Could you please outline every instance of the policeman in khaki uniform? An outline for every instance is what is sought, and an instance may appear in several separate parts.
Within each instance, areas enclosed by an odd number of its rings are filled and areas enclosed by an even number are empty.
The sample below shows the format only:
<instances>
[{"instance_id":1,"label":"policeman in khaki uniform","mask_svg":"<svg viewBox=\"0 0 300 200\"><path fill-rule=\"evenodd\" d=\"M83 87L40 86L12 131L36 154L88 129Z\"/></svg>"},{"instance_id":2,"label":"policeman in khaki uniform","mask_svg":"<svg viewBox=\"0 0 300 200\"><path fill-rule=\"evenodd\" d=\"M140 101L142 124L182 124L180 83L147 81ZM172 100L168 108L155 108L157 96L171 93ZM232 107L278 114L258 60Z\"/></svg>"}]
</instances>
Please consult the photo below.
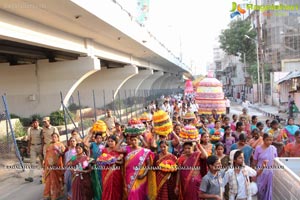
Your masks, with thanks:
<instances>
[{"instance_id":1,"label":"policeman in khaki uniform","mask_svg":"<svg viewBox=\"0 0 300 200\"><path fill-rule=\"evenodd\" d=\"M43 155L44 159L46 155L47 146L48 147L52 140L51 134L52 135L53 133L57 133L59 135L58 129L50 124L50 117L44 117L43 120L42 138Z\"/></svg>"},{"instance_id":2,"label":"policeman in khaki uniform","mask_svg":"<svg viewBox=\"0 0 300 200\"><path fill-rule=\"evenodd\" d=\"M33 170L38 167L36 160L38 156L40 161L41 167L42 165L43 160L42 155L42 129L39 125L39 123L38 119L33 119L32 121L32 125L28 131L28 140L29 138L28 145L28 153L30 154L30 158L31 168L29 172L29 177L24 179L26 180L25 181L33 182Z\"/></svg>"}]
</instances>

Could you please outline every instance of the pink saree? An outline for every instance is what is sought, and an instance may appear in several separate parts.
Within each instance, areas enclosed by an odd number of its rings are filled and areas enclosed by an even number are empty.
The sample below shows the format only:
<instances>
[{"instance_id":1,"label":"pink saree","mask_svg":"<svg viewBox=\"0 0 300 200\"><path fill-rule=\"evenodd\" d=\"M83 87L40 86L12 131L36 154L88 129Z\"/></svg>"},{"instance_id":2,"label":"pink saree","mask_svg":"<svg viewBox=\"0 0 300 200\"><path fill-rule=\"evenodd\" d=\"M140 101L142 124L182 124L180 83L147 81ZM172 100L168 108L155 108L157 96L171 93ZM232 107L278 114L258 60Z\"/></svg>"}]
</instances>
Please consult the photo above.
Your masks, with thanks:
<instances>
[{"instance_id":1,"label":"pink saree","mask_svg":"<svg viewBox=\"0 0 300 200\"><path fill-rule=\"evenodd\" d=\"M155 180L155 174L153 170L149 170L146 176L142 179L137 179L138 175L142 175L144 173L147 161L147 160L151 160L150 161L151 166L153 162L153 155L151 151L147 149L141 148L133 151L130 147L126 147L127 154L125 158L125 180L126 194L124 199L133 200L155 199L156 193Z\"/></svg>"}]
</instances>

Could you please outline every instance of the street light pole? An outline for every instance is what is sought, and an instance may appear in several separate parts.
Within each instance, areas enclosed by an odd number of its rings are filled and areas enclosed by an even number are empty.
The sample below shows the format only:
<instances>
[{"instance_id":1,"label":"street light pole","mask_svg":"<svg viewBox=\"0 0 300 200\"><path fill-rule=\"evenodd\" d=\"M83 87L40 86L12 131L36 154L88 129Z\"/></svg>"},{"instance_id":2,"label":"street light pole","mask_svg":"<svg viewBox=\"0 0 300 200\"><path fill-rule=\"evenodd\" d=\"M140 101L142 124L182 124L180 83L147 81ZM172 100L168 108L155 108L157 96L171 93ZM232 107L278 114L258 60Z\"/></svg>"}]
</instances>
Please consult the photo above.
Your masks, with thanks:
<instances>
[{"instance_id":1,"label":"street light pole","mask_svg":"<svg viewBox=\"0 0 300 200\"><path fill-rule=\"evenodd\" d=\"M257 76L258 74L257 83L257 91L258 99L258 103L261 103L261 99L263 98L262 96L262 92L260 86L260 69L259 54L258 44L257 40L256 40L252 38L247 35L245 35L245 37L255 42L256 46L257 62Z\"/></svg>"}]
</instances>

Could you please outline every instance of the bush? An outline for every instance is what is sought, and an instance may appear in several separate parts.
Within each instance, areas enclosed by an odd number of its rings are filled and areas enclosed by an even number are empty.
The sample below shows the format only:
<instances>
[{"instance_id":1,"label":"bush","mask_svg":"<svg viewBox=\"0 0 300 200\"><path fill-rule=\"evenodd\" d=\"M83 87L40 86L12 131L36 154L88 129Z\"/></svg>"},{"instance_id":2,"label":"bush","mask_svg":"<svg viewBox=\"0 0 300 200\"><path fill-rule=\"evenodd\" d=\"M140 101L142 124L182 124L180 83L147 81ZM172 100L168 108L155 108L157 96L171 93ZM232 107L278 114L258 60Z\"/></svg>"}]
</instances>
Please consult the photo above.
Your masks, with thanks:
<instances>
[{"instance_id":1,"label":"bush","mask_svg":"<svg viewBox=\"0 0 300 200\"><path fill-rule=\"evenodd\" d=\"M15 114L10 114L10 118L12 119L16 119L17 118L21 119L21 117Z\"/></svg>"},{"instance_id":2,"label":"bush","mask_svg":"<svg viewBox=\"0 0 300 200\"><path fill-rule=\"evenodd\" d=\"M26 132L22 124L20 123L22 122L17 122L15 125L14 129L15 135L16 138L25 136L26 134Z\"/></svg>"},{"instance_id":3,"label":"bush","mask_svg":"<svg viewBox=\"0 0 300 200\"><path fill-rule=\"evenodd\" d=\"M32 118L19 118L21 123L22 123L22 125L27 127L31 126L31 124Z\"/></svg>"},{"instance_id":4,"label":"bush","mask_svg":"<svg viewBox=\"0 0 300 200\"><path fill-rule=\"evenodd\" d=\"M76 105L78 104L73 103L69 105L68 108L69 111L75 111L81 108L79 107L81 106Z\"/></svg>"},{"instance_id":5,"label":"bush","mask_svg":"<svg viewBox=\"0 0 300 200\"><path fill-rule=\"evenodd\" d=\"M50 119L51 121L50 120L51 125L56 126L63 125L64 123L64 115L63 111L54 111L56 112L52 112L50 115Z\"/></svg>"},{"instance_id":6,"label":"bush","mask_svg":"<svg viewBox=\"0 0 300 200\"><path fill-rule=\"evenodd\" d=\"M55 126L64 125L65 121L64 120L64 115L63 111L54 111L56 112L52 112L50 115L50 121L51 125ZM71 120L70 120L68 115L66 114L67 119L67 123L71 123ZM71 115L72 119L74 119L74 114L72 113L68 113Z\"/></svg>"}]
</instances>

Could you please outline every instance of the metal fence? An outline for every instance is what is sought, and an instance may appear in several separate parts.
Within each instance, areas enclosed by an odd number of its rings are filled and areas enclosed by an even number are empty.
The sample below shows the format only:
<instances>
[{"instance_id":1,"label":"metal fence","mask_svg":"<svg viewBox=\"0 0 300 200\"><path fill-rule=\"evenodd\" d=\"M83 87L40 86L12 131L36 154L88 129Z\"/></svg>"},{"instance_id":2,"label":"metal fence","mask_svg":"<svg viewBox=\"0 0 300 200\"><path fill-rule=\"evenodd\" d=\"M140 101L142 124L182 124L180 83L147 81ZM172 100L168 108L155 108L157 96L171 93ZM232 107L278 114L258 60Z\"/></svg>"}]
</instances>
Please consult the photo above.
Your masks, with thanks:
<instances>
[{"instance_id":1,"label":"metal fence","mask_svg":"<svg viewBox=\"0 0 300 200\"><path fill-rule=\"evenodd\" d=\"M76 91L69 100L68 106L63 104L63 95L61 92L61 103L63 110L65 128L61 132L62 135L66 135L67 140L70 133L73 128L71 129L67 127L67 123L71 122L78 130L83 138L86 132L93 123L94 121L104 118L107 109L112 110L113 115L117 117L118 121L122 124L126 124L130 118L138 118L144 112L150 112L147 108L151 101L155 101L160 106L161 106L163 99L160 97L174 94L183 93L182 89L172 89L150 90L129 90L119 90L118 92L105 90L97 91L96 90L90 91ZM16 139L19 134L15 135L16 124L15 120L10 120L9 106L9 102L6 102L6 97L4 94L0 103L0 167L12 165L24 166L23 163L23 158L26 157L24 150L26 151L27 144L24 145L26 141ZM26 133L27 127L21 126L23 133Z\"/></svg>"},{"instance_id":2,"label":"metal fence","mask_svg":"<svg viewBox=\"0 0 300 200\"><path fill-rule=\"evenodd\" d=\"M75 127L81 132L81 136L84 136L87 129L96 120L104 118L107 109L111 110L113 115L116 117L121 124L126 124L129 118L138 118L142 112L149 112L147 108L151 101L155 101L159 106L163 103L160 100L161 97L178 93L183 93L182 89L170 89L148 90L142 90L124 89L117 92L113 90L103 90L81 91L77 91L70 97L68 105L62 105L64 112L65 122L72 117L69 113L76 111L75 117L72 121ZM68 134L71 132L66 128L67 132L66 134L68 140ZM79 123L77 127L75 121ZM62 95L61 96L61 103L62 101Z\"/></svg>"},{"instance_id":3,"label":"metal fence","mask_svg":"<svg viewBox=\"0 0 300 200\"><path fill-rule=\"evenodd\" d=\"M15 135L13 124L11 120L9 110L8 104L6 100L6 96L4 95L3 95L1 100L0 107L0 166L3 170L9 166L13 166L17 165L21 167L24 167L23 162L18 146ZM17 124L15 123L14 123L15 126Z\"/></svg>"}]
</instances>

